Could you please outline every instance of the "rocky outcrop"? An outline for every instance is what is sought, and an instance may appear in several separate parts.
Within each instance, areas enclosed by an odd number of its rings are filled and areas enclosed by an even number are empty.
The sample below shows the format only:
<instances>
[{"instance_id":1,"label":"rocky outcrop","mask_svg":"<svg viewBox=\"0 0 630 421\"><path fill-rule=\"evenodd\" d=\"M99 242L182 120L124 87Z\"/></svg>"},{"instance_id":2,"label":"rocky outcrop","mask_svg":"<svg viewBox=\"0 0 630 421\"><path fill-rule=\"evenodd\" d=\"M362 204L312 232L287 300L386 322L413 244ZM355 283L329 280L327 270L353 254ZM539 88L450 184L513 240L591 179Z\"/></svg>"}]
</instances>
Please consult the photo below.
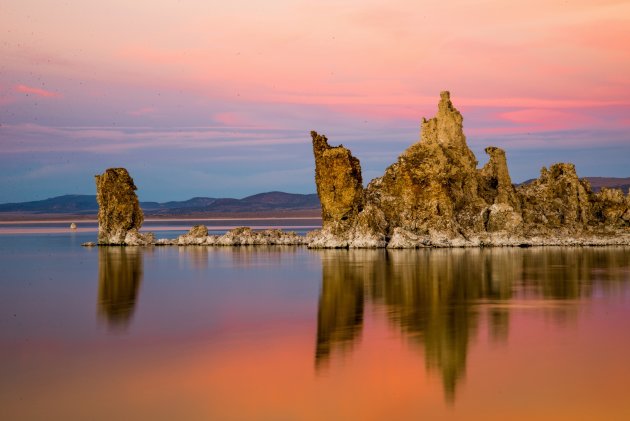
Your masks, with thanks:
<instances>
[{"instance_id":1,"label":"rocky outcrop","mask_svg":"<svg viewBox=\"0 0 630 421\"><path fill-rule=\"evenodd\" d=\"M577 175L574 164L561 163L550 166L549 170L543 167L539 178L529 184L521 186L518 190L523 210L522 214L524 221L538 232L544 233L562 228L579 231L588 226L592 218L592 194L590 186L587 181L580 180Z\"/></svg>"},{"instance_id":2,"label":"rocky outcrop","mask_svg":"<svg viewBox=\"0 0 630 421\"><path fill-rule=\"evenodd\" d=\"M592 208L593 212L593 218L598 221L610 227L626 227L630 226L630 190L625 197L623 191L619 189L602 188L595 196L595 202Z\"/></svg>"},{"instance_id":3,"label":"rocky outcrop","mask_svg":"<svg viewBox=\"0 0 630 421\"><path fill-rule=\"evenodd\" d=\"M315 162L315 180L322 210L322 229L310 234L308 240L311 247L330 247L334 248L351 247L381 247L385 245L382 231L385 220L381 210L372 206L364 207L365 199L360 162L342 145L333 147L328 144L327 137L311 132Z\"/></svg>"},{"instance_id":4,"label":"rocky outcrop","mask_svg":"<svg viewBox=\"0 0 630 421\"><path fill-rule=\"evenodd\" d=\"M496 147L488 147L484 149L489 158L489 162L479 171L478 182L479 188L478 193L483 198L486 203L495 204L503 204L508 205L516 211L520 211L520 202L517 195L509 174L505 151Z\"/></svg>"},{"instance_id":5,"label":"rocky outcrop","mask_svg":"<svg viewBox=\"0 0 630 421\"><path fill-rule=\"evenodd\" d=\"M202 225L195 225L186 233L174 239L156 239L153 233L139 233L144 217L135 193L136 187L132 179L124 168L107 169L104 174L96 176L97 194L97 199L99 206L99 218L98 245L121 245L136 246L159 245L173 245L186 246L190 245L223 246L254 245L304 245L308 239L293 232L286 232L276 229L271 229L256 231L248 227L235 228L222 235L210 235L206 226ZM83 243L86 247L97 245L91 242ZM331 215L338 216L339 214L332 211Z\"/></svg>"},{"instance_id":6,"label":"rocky outcrop","mask_svg":"<svg viewBox=\"0 0 630 421\"><path fill-rule=\"evenodd\" d=\"M630 192L625 196L621 190L605 188L595 194L586 179L579 179L573 164L561 163L542 169L540 177L532 182L515 188L511 181L505 151L495 147L485 148L490 160L481 168L477 168L477 159L466 143L462 115L452 104L449 92L441 92L437 115L428 120L423 118L420 139L401 154L395 163L388 167L383 176L373 180L364 188L359 160L341 145L330 146L326 137L311 131L315 168L315 180L322 211L322 228L303 236L279 230L255 231L247 227L236 228L222 235L210 235L204 225L194 226L189 232L174 239L155 239L154 235L139 233L143 218L135 192L136 186L124 168L109 169L96 178L99 213L98 245L200 245L223 246L256 245L307 245L313 248L393 248L558 245L630 245Z\"/></svg>"},{"instance_id":7,"label":"rocky outcrop","mask_svg":"<svg viewBox=\"0 0 630 421\"><path fill-rule=\"evenodd\" d=\"M144 218L135 192L136 186L125 168L109 168L101 175L95 176L97 193L97 201L99 206L98 219L99 226L98 231L98 245L141 245L150 244L153 240L153 236L139 233Z\"/></svg>"},{"instance_id":8,"label":"rocky outcrop","mask_svg":"<svg viewBox=\"0 0 630 421\"><path fill-rule=\"evenodd\" d=\"M489 156L489 160L485 166L478 172L478 194L483 199L486 204L491 204L483 211L483 225L485 230L492 233L497 232L516 232L521 225L522 221L520 201L510 178L505 152L501 149L496 147L488 147L484 150Z\"/></svg>"},{"instance_id":9,"label":"rocky outcrop","mask_svg":"<svg viewBox=\"0 0 630 421\"><path fill-rule=\"evenodd\" d=\"M351 155L349 150L340 145L335 147L329 145L325 136L318 135L315 131L311 132L315 162L315 180L322 210L322 222L323 228L328 229L332 232L342 234L348 231L353 221L362 209L364 200L360 161Z\"/></svg>"},{"instance_id":10,"label":"rocky outcrop","mask_svg":"<svg viewBox=\"0 0 630 421\"><path fill-rule=\"evenodd\" d=\"M387 236L392 235L396 227L417 234L428 234L432 231L439 231L451 237L457 236L462 232L479 231L482 227L481 210L486 206L477 194L478 186L476 165L477 161L466 143L462 125L463 119L461 115L453 106L448 92L442 92L437 115L429 120L423 119L420 141L408 148L393 165L386 169L384 176L370 183L367 196L372 199L374 205L383 211L388 225Z\"/></svg>"},{"instance_id":11,"label":"rocky outcrop","mask_svg":"<svg viewBox=\"0 0 630 421\"><path fill-rule=\"evenodd\" d=\"M630 200L620 191L606 190L594 195L587 180L580 180L572 164L557 164L541 171L540 179L516 189L512 183L504 150L494 147L485 148L490 160L481 168L477 170L477 159L467 145L463 129L463 117L453 105L448 92L442 92L435 117L422 121L421 139L402 153L396 162L386 169L384 175L371 181L365 190L361 189L360 163L344 147L330 148L325 137L312 132L315 157L317 190L322 202L323 229L309 235L309 247L388 247L392 248L572 244L630 244L630 231L622 229L630 225ZM338 205L339 212L331 212Z\"/></svg>"},{"instance_id":12,"label":"rocky outcrop","mask_svg":"<svg viewBox=\"0 0 630 421\"><path fill-rule=\"evenodd\" d=\"M159 239L153 243L159 246L168 245L189 246L193 245L206 246L237 246L260 245L302 245L306 244L307 240L305 236L301 236L293 232L287 232L277 229L271 229L256 231L248 227L241 227L233 229L222 235L209 235L207 228L203 225L196 225L189 232L174 239Z\"/></svg>"}]
</instances>

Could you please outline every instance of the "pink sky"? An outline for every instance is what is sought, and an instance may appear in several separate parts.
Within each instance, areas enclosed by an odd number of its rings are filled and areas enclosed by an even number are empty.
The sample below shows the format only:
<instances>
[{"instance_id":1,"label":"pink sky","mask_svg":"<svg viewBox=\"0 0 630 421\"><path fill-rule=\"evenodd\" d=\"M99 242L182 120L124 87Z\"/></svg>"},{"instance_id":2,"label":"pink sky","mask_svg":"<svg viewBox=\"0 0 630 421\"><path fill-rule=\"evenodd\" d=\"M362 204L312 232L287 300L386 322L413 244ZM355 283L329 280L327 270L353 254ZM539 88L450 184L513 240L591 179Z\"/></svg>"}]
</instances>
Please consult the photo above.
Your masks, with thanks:
<instances>
[{"instance_id":1,"label":"pink sky","mask_svg":"<svg viewBox=\"0 0 630 421\"><path fill-rule=\"evenodd\" d=\"M379 174L409 144L418 138L419 119L433 115L440 90L450 89L454 103L464 113L466 133L475 152L492 143L505 148L514 164L515 180L537 175L540 167L565 158L558 150L589 147L616 149L611 156L630 151L630 4L626 1L352 1L238 1L223 2L162 0L144 1L23 1L1 5L0 124L0 146L6 151L28 148L41 154L38 159L0 153L1 161L24 162L29 166L68 165L62 158L55 162L56 145L66 145L72 138L60 136L36 141L31 129L50 130L66 127L89 129L74 146L76 151L115 150L116 139L91 138L92 127L144 127L148 133L181 127L227 127L246 137L254 127L267 131L268 149L255 154L260 158L282 152L287 139L298 146L292 152L297 168L312 166L308 133L312 128L328 134L333 143L344 141L362 161L368 179ZM158 168L142 167L137 157L119 156L104 160L109 164L126 165L148 181ZM292 184L256 186L253 190L276 189L313 192L312 175L306 172ZM627 161L610 166L610 159L602 152L588 157L608 166L609 175L626 176ZM188 156L166 151L180 180L190 176L184 162ZM84 173L101 172L100 158L80 157ZM199 142L201 149L226 140L210 136ZM396 142L396 147L376 145L373 138ZM0 196L12 197L16 194L3 183ZM518 155L523 148L541 154L533 158ZM247 172L258 180L266 180L262 165L257 173ZM583 175L594 175L598 167L583 166ZM556 144L557 132L567 132L561 142ZM126 146L119 151L145 148ZM249 191L236 189L235 196ZM177 139L171 145L177 153ZM19 183L19 174L10 183Z\"/></svg>"}]
</instances>

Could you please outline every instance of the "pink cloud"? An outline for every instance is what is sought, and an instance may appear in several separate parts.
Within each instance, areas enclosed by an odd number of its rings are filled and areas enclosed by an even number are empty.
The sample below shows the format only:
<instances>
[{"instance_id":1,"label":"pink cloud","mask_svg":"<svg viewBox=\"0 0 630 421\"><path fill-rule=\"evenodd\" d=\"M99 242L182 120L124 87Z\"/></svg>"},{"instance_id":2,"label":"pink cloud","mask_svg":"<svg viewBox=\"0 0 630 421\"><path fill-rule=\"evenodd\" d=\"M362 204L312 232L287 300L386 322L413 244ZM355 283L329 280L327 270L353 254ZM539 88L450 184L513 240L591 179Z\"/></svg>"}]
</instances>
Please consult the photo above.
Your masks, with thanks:
<instances>
[{"instance_id":1,"label":"pink cloud","mask_svg":"<svg viewBox=\"0 0 630 421\"><path fill-rule=\"evenodd\" d=\"M221 112L223 113L218 113L213 116L214 120L219 123L228 126L233 126L243 124L244 119L237 113L233 112Z\"/></svg>"},{"instance_id":2,"label":"pink cloud","mask_svg":"<svg viewBox=\"0 0 630 421\"><path fill-rule=\"evenodd\" d=\"M328 95L314 94L269 94L257 99L264 102L294 104L319 105L346 105L377 106L407 106L416 107L426 105L437 105L440 90L438 87L433 95L393 94L372 94L354 95L332 94ZM565 99L542 98L532 97L476 97L460 95L457 91L451 91L451 99L456 107L466 106L481 107L498 107L559 108L579 108L617 106L630 106L630 100Z\"/></svg>"},{"instance_id":3,"label":"pink cloud","mask_svg":"<svg viewBox=\"0 0 630 421\"><path fill-rule=\"evenodd\" d=\"M143 107L138 109L127 112L128 115L135 116L143 116L155 113L156 112L156 108L152 107Z\"/></svg>"},{"instance_id":4,"label":"pink cloud","mask_svg":"<svg viewBox=\"0 0 630 421\"><path fill-rule=\"evenodd\" d=\"M52 98L53 97L61 97L62 95L58 93L46 90L39 88L31 87L26 85L20 84L15 87L15 91L20 93L38 95L36 96Z\"/></svg>"},{"instance_id":5,"label":"pink cloud","mask_svg":"<svg viewBox=\"0 0 630 421\"><path fill-rule=\"evenodd\" d=\"M220 124L227 126L237 126L241 127L254 126L259 126L251 120L241 113L233 112L221 112L213 115L213 120Z\"/></svg>"},{"instance_id":6,"label":"pink cloud","mask_svg":"<svg viewBox=\"0 0 630 421\"><path fill-rule=\"evenodd\" d=\"M152 149L172 149L175 144L178 149L197 149L201 150L226 148L259 147L277 145L298 144L308 142L307 134L297 135L285 130L260 131L247 128L225 131L225 127L180 127L175 130L145 127L63 127L42 126L33 124L5 125L3 127L8 139L15 139L5 144L0 154L33 152L62 151L104 153L118 153L131 150Z\"/></svg>"},{"instance_id":7,"label":"pink cloud","mask_svg":"<svg viewBox=\"0 0 630 421\"><path fill-rule=\"evenodd\" d=\"M598 120L588 115L582 113L578 113L548 109L520 109L522 110L511 111L498 114L500 119L521 125L529 125L538 126L547 130L555 130L565 128L573 128L571 129L593 126L597 125Z\"/></svg>"}]
</instances>

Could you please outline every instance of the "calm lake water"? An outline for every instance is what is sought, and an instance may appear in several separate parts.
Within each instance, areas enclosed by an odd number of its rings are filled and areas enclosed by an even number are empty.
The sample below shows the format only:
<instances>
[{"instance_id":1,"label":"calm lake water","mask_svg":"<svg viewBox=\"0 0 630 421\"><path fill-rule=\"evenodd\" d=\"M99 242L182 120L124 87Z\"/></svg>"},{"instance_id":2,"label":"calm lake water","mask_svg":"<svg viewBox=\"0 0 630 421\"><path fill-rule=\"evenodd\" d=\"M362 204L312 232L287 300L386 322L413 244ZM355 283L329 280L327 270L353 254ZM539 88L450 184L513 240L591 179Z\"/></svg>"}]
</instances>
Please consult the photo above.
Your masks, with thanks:
<instances>
[{"instance_id":1,"label":"calm lake water","mask_svg":"<svg viewBox=\"0 0 630 421\"><path fill-rule=\"evenodd\" d=\"M424 250L309 250L303 247L220 247L84 248L79 244L95 239L95 232L41 231L37 233L0 233L0 419L171 420L408 420L412 419L555 420L630 420L630 248L531 248ZM161 236L175 236L178 232L167 227Z\"/></svg>"}]
</instances>

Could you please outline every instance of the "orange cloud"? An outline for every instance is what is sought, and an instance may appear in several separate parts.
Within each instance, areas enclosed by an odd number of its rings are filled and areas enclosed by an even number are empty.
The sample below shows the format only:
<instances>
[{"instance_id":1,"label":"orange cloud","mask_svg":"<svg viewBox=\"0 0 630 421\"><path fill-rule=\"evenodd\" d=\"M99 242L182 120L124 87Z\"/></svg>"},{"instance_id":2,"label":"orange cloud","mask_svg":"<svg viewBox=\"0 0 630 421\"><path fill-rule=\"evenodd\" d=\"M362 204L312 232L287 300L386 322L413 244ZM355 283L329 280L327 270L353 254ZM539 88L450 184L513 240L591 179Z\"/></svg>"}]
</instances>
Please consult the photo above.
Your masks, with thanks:
<instances>
[{"instance_id":1,"label":"orange cloud","mask_svg":"<svg viewBox=\"0 0 630 421\"><path fill-rule=\"evenodd\" d=\"M20 84L15 87L15 91L26 94L31 94L36 95L42 97L61 97L62 95L58 93L42 89Z\"/></svg>"}]
</instances>

